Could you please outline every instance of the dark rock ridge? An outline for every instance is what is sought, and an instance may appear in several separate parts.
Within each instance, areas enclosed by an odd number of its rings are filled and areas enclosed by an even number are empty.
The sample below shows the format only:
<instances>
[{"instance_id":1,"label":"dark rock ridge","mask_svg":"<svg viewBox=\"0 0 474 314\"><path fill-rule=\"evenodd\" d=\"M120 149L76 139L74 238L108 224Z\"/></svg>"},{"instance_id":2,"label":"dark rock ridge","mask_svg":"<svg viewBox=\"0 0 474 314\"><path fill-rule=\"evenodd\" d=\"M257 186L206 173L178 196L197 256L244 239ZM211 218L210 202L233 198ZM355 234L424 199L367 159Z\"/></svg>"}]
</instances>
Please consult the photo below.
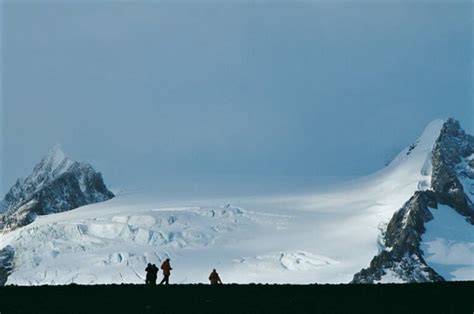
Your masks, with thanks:
<instances>
[{"instance_id":1,"label":"dark rock ridge","mask_svg":"<svg viewBox=\"0 0 474 314\"><path fill-rule=\"evenodd\" d=\"M2 202L3 212L0 218L0 231L7 232L33 222L38 215L46 215L70 210L82 206L108 200L114 197L113 193L107 189L101 174L93 169L91 165L73 161L65 156L59 147L55 146L35 167L32 174L25 179L19 179L6 195Z\"/></svg>"},{"instance_id":2,"label":"dark rock ridge","mask_svg":"<svg viewBox=\"0 0 474 314\"><path fill-rule=\"evenodd\" d=\"M425 230L424 224L434 218L429 210L438 208L438 204L448 205L465 217L468 223L474 224L474 209L472 198L474 191L474 137L465 133L461 128L458 121L451 119L444 123L439 136L434 145L431 156L432 172L431 189L426 191L417 191L392 217L383 235L384 243L384 249L372 259L370 266L355 274L352 283L373 283L381 280L383 276L390 272L405 282L421 282L444 281L443 277L430 267L423 258L423 252L420 248L421 237Z\"/></svg>"},{"instance_id":3,"label":"dark rock ridge","mask_svg":"<svg viewBox=\"0 0 474 314\"><path fill-rule=\"evenodd\" d=\"M8 278L8 277L13 270L13 266L14 250L12 246L6 246L6 247L0 250L0 286L4 286Z\"/></svg>"},{"instance_id":4,"label":"dark rock ridge","mask_svg":"<svg viewBox=\"0 0 474 314\"><path fill-rule=\"evenodd\" d=\"M420 248L421 236L425 231L424 224L434 218L428 208L437 208L437 203L435 193L431 191L417 191L403 207L398 211L394 215L387 226L384 236L385 244L385 249L378 255L373 258L368 268L362 270L354 276L353 283L373 283L382 279L388 269L402 280L408 282L420 282L443 281L444 279L428 266L424 259Z\"/></svg>"},{"instance_id":5,"label":"dark rock ridge","mask_svg":"<svg viewBox=\"0 0 474 314\"><path fill-rule=\"evenodd\" d=\"M464 187L461 181L474 180L474 159L467 159L474 154L474 136L465 133L460 126L459 122L450 118L444 125L436 142L433 150L432 159L432 179L431 184L432 188L436 193L439 203L447 205L453 208L467 219L472 224L474 224L474 207L470 197L474 191L465 191Z\"/></svg>"}]
</instances>

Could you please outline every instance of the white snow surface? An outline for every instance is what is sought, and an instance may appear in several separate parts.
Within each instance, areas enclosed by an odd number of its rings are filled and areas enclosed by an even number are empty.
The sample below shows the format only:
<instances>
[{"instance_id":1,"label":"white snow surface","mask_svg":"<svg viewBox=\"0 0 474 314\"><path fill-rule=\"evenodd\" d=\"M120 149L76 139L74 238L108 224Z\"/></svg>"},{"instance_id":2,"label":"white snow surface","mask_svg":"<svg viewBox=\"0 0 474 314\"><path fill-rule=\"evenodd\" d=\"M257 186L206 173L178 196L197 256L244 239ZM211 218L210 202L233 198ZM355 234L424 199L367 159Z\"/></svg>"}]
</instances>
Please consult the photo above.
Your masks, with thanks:
<instances>
[{"instance_id":1,"label":"white snow surface","mask_svg":"<svg viewBox=\"0 0 474 314\"><path fill-rule=\"evenodd\" d=\"M370 261L381 249L380 238L381 231L393 215L417 190L429 188L431 169L431 150L444 121L438 120L429 125L412 150L407 148L387 167L371 176L348 183L328 191L302 195L279 195L228 199L164 201L137 194L122 194L107 202L85 206L71 211L39 217L34 223L9 233L0 236L0 248L10 244L15 248L15 271L9 276L7 284L28 285L55 284L144 283L145 269L147 262L159 264L164 258L169 257L173 268L171 281L175 283L205 283L211 270L216 267L224 282L247 283L341 283L350 281L355 273L369 265Z\"/></svg>"},{"instance_id":2,"label":"white snow surface","mask_svg":"<svg viewBox=\"0 0 474 314\"><path fill-rule=\"evenodd\" d=\"M387 269L388 270L385 270L386 274L382 276L381 280L377 281L377 283L404 283L404 281L393 271L389 269Z\"/></svg>"},{"instance_id":3,"label":"white snow surface","mask_svg":"<svg viewBox=\"0 0 474 314\"><path fill-rule=\"evenodd\" d=\"M422 237L422 241L421 249L423 250L425 259L432 268L447 280L474 280L474 230L472 225L466 221L464 217L455 212L450 206L441 205L436 209L430 209L435 219L425 224L426 230Z\"/></svg>"}]
</instances>

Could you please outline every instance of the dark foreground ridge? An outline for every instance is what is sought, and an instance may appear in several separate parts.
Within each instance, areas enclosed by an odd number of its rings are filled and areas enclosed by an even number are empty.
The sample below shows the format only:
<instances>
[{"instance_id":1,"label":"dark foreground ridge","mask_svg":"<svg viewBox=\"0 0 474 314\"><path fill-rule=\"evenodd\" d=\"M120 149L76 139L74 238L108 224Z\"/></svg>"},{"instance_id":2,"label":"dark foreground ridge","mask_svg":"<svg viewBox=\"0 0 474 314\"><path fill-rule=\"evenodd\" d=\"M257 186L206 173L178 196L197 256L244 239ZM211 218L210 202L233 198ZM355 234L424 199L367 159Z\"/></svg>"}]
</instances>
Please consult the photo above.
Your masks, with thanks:
<instances>
[{"instance_id":1,"label":"dark foreground ridge","mask_svg":"<svg viewBox=\"0 0 474 314\"><path fill-rule=\"evenodd\" d=\"M197 313L318 313L324 314L341 313L349 314L365 313L415 313L472 314L474 310L472 295L474 288L474 281L469 282L448 282L408 284L396 284L320 285L223 285L219 286L199 285L181 285L159 286L132 285L62 286L22 287L9 286L0 288L0 310L1 314L18 313Z\"/></svg>"}]
</instances>

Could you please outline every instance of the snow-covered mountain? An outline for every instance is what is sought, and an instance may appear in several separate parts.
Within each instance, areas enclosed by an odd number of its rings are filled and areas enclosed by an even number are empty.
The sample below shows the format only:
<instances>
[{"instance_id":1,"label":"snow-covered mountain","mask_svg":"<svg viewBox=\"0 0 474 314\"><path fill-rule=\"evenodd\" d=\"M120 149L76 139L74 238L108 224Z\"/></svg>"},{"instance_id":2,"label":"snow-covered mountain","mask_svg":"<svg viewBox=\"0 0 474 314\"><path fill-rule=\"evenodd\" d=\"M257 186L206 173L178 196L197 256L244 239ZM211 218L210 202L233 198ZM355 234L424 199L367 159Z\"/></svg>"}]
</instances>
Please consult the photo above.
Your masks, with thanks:
<instances>
[{"instance_id":1,"label":"snow-covered mountain","mask_svg":"<svg viewBox=\"0 0 474 314\"><path fill-rule=\"evenodd\" d=\"M0 238L0 278L5 278L8 284L32 285L45 284L143 283L145 263L158 263L169 256L173 267L172 283L205 283L211 269L217 268L224 282L303 283L382 282L399 282L437 280L474 280L474 237L472 221L472 208L474 148L472 137L464 133L457 122L436 120L430 124L419 139L400 153L390 165L374 174L329 190L310 194L205 200L162 201L141 194L122 194L109 201L85 206L69 211L39 216L30 224L4 234Z\"/></svg>"},{"instance_id":2,"label":"snow-covered mountain","mask_svg":"<svg viewBox=\"0 0 474 314\"><path fill-rule=\"evenodd\" d=\"M370 283L386 280L383 278L398 278L406 282L417 282L440 281L451 278L453 274L445 270L437 272L430 260L439 259L439 255L450 255L448 259L465 260L458 263L467 266L456 270L456 272L471 272L474 278L474 241L474 176L474 137L464 132L457 121L449 119L442 127L433 148L427 158L427 163L430 169L431 179L430 185L415 192L413 196L393 216L384 232L382 250L371 262L369 268L363 270L355 275L353 282L358 283ZM431 232L432 221L437 217L445 217L444 221L435 221L443 237L433 234L429 242L424 236L427 228ZM460 237L467 242L453 241L453 237ZM463 259L464 251L469 259ZM448 217L453 216L454 220Z\"/></svg>"},{"instance_id":3,"label":"snow-covered mountain","mask_svg":"<svg viewBox=\"0 0 474 314\"><path fill-rule=\"evenodd\" d=\"M60 147L56 145L49 152L35 167L31 175L24 179L18 179L14 186L10 189L1 203L2 215L0 215L0 231L7 232L28 224L34 221L38 215L46 215L70 210L78 207L111 199L115 195L108 190L103 181L101 174L95 171L91 165L74 161L65 156Z\"/></svg>"}]
</instances>

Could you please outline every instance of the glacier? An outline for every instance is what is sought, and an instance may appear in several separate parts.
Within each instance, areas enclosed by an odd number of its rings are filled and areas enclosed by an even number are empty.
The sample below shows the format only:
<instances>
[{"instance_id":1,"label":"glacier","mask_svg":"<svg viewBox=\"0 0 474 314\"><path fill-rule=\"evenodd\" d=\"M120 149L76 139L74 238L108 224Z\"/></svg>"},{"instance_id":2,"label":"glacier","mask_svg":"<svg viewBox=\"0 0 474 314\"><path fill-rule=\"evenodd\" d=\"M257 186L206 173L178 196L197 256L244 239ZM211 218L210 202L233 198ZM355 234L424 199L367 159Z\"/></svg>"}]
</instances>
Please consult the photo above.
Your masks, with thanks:
<instances>
[{"instance_id":1,"label":"glacier","mask_svg":"<svg viewBox=\"0 0 474 314\"><path fill-rule=\"evenodd\" d=\"M400 153L390 165L372 175L343 184L328 190L289 195L273 195L216 199L163 200L139 193L119 193L113 199L68 211L39 216L31 224L0 235L0 247L14 247L14 267L6 282L12 285L144 283L146 263L158 263L169 257L173 268L171 283L206 283L210 271L216 267L224 283L342 283L351 281L355 273L369 264L373 256L384 250L382 235L393 214L416 192L429 189L432 175L431 153L445 121L437 120L429 125L418 140ZM472 227L459 216L458 220L465 223L467 238L463 237L462 249L467 251L464 261L452 263L446 256L440 258L440 246L454 239L448 238L438 239L437 234L445 218L436 219L427 225L423 249L433 267L441 266L450 274L447 279L472 279L472 236ZM395 274L388 273L382 282L401 282ZM459 215L451 209L450 215Z\"/></svg>"}]
</instances>

